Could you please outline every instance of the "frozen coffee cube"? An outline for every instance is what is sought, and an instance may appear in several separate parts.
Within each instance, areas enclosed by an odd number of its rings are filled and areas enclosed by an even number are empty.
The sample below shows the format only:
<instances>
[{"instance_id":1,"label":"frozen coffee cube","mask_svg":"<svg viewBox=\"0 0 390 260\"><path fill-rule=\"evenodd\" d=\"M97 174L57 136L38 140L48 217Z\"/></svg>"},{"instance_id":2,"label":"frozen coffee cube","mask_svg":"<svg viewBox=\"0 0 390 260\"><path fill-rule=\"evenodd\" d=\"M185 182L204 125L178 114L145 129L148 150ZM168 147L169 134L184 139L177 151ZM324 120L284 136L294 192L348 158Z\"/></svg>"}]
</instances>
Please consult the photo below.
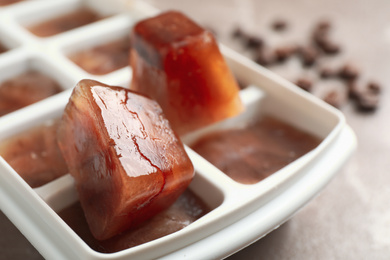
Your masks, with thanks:
<instances>
[{"instance_id":1,"label":"frozen coffee cube","mask_svg":"<svg viewBox=\"0 0 390 260\"><path fill-rule=\"evenodd\" d=\"M219 50L217 43L212 34L179 12L170 11L149 19L144 20L135 25L131 35L130 63L133 70L133 76L130 88L147 95L154 99L160 104L173 128L180 135L223 119L236 115L241 112L243 108L238 94L239 88L236 81Z\"/></svg>"},{"instance_id":2,"label":"frozen coffee cube","mask_svg":"<svg viewBox=\"0 0 390 260\"><path fill-rule=\"evenodd\" d=\"M74 178L80 201L91 231L95 238L99 240L107 239L137 225L170 206L188 186L194 174L193 166L182 144L173 131L164 116L160 107L155 101L124 88L108 86L92 80L81 80L75 88L65 109L63 117L58 130L58 139L59 145L70 172Z\"/></svg>"}]
</instances>

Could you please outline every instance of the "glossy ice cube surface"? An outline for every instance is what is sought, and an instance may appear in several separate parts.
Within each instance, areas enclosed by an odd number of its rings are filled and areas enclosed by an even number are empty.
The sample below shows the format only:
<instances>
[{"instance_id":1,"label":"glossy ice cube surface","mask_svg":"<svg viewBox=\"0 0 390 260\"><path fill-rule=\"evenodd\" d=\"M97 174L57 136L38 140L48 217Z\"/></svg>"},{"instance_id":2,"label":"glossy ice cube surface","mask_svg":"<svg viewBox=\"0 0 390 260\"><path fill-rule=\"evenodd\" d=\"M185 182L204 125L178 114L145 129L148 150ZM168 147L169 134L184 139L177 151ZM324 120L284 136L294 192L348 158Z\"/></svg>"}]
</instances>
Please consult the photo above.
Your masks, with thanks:
<instances>
[{"instance_id":1,"label":"glossy ice cube surface","mask_svg":"<svg viewBox=\"0 0 390 260\"><path fill-rule=\"evenodd\" d=\"M132 49L130 55L130 64L133 70L133 76L131 84L131 89L141 92L153 98L160 104L173 127L180 135L201 127L238 114L243 110L238 94L239 88L222 55L212 34L195 23L187 17L178 12L171 11L142 21L135 25L131 37Z\"/></svg>"},{"instance_id":2,"label":"glossy ice cube surface","mask_svg":"<svg viewBox=\"0 0 390 260\"><path fill-rule=\"evenodd\" d=\"M58 132L59 145L71 173L74 177L81 204L84 210L92 234L99 240L107 239L146 220L170 206L187 187L193 177L194 171L192 163L187 155L181 142L172 131L168 122L163 115L161 109L155 101L120 87L111 87L92 80L82 80L75 88L64 113Z\"/></svg>"}]
</instances>

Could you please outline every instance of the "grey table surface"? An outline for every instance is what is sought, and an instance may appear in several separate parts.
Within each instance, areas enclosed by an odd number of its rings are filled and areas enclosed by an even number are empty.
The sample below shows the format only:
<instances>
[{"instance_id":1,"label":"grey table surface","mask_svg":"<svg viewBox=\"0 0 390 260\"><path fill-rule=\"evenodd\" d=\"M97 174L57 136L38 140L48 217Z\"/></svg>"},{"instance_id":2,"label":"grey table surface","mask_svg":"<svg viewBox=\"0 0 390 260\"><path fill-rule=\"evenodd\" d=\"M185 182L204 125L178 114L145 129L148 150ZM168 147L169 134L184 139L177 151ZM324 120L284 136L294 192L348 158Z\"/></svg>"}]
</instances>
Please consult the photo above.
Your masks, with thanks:
<instances>
[{"instance_id":1,"label":"grey table surface","mask_svg":"<svg viewBox=\"0 0 390 260\"><path fill-rule=\"evenodd\" d=\"M385 259L390 259L390 176L389 172L390 164L387 153L390 149L390 123L388 119L390 112L390 93L386 88L390 83L390 1L384 0L320 0L316 1L304 0L203 0L194 1L172 0L145 0L162 10L176 9L184 12L201 24L213 29L221 42L245 55L249 55L246 51L230 34L238 26L251 34L264 36L270 47L279 46L296 42L305 42L314 25L322 19L329 19L333 25L332 38L342 46L342 53L322 62L336 66L349 62L357 64L361 71L362 82L373 79L383 86L379 108L373 113L359 113L349 101L340 108L345 115L348 123L356 133L358 140L358 148L352 157L327 187L314 199L285 224L265 237L231 256L228 260L243 259ZM1 231L0 242L0 259L38 259L42 258L7 219L4 215L0 214ZM293 80L302 75L313 76L313 71L303 69L295 62L269 68L287 79ZM345 94L341 82L331 81L326 83L314 81L321 85L330 85L317 88L314 94L320 97L324 94L323 88L333 88ZM281 18L288 21L288 27L284 33L275 33L270 26L271 22Z\"/></svg>"}]
</instances>

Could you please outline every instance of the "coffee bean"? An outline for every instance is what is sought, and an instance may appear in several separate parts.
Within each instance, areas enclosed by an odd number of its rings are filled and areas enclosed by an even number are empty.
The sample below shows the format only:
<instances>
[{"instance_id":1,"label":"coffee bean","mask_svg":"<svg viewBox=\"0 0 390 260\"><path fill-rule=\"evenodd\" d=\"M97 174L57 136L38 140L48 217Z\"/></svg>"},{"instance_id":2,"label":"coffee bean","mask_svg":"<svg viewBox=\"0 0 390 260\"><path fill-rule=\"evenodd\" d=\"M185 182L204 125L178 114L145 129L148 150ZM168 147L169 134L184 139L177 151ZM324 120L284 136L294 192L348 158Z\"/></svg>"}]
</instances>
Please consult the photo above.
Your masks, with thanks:
<instances>
[{"instance_id":1,"label":"coffee bean","mask_svg":"<svg viewBox=\"0 0 390 260\"><path fill-rule=\"evenodd\" d=\"M338 75L338 71L328 67L324 67L319 70L319 74L322 79L326 79L336 77Z\"/></svg>"},{"instance_id":2,"label":"coffee bean","mask_svg":"<svg viewBox=\"0 0 390 260\"><path fill-rule=\"evenodd\" d=\"M333 55L340 53L341 49L340 45L337 44L333 42L329 39L327 35L322 34L318 34L313 37L313 42L324 54Z\"/></svg>"},{"instance_id":3,"label":"coffee bean","mask_svg":"<svg viewBox=\"0 0 390 260\"><path fill-rule=\"evenodd\" d=\"M319 22L318 22L315 28L316 30L321 31L329 31L329 30L331 27L331 22L328 20L323 20Z\"/></svg>"},{"instance_id":4,"label":"coffee bean","mask_svg":"<svg viewBox=\"0 0 390 260\"><path fill-rule=\"evenodd\" d=\"M341 51L341 47L330 39L329 34L331 26L330 22L328 21L322 21L317 24L312 34L312 40L315 45L322 51L326 54L331 55L337 54Z\"/></svg>"},{"instance_id":5,"label":"coffee bean","mask_svg":"<svg viewBox=\"0 0 390 260\"><path fill-rule=\"evenodd\" d=\"M300 78L296 81L296 85L304 90L308 92L311 92L313 83L312 82L310 79L306 78Z\"/></svg>"},{"instance_id":6,"label":"coffee bean","mask_svg":"<svg viewBox=\"0 0 390 260\"><path fill-rule=\"evenodd\" d=\"M363 91L359 86L356 81L349 81L348 83L347 81L348 97L353 100L358 100L362 94L363 92Z\"/></svg>"},{"instance_id":7,"label":"coffee bean","mask_svg":"<svg viewBox=\"0 0 390 260\"><path fill-rule=\"evenodd\" d=\"M360 95L356 103L358 111L363 112L372 112L376 110L378 108L379 104L379 96L374 94L366 93Z\"/></svg>"},{"instance_id":8,"label":"coffee bean","mask_svg":"<svg viewBox=\"0 0 390 260\"><path fill-rule=\"evenodd\" d=\"M313 32L312 35L312 40L315 45L321 48L325 43L329 41L329 39L328 30L323 29L316 27Z\"/></svg>"},{"instance_id":9,"label":"coffee bean","mask_svg":"<svg viewBox=\"0 0 390 260\"><path fill-rule=\"evenodd\" d=\"M343 66L342 66L339 71L339 76L341 79L348 80L354 80L358 78L360 73L357 67L351 64L347 64Z\"/></svg>"},{"instance_id":10,"label":"coffee bean","mask_svg":"<svg viewBox=\"0 0 390 260\"><path fill-rule=\"evenodd\" d=\"M267 49L260 49L256 54L255 59L254 57L255 62L263 66L268 66L274 64L276 60L274 53Z\"/></svg>"},{"instance_id":11,"label":"coffee bean","mask_svg":"<svg viewBox=\"0 0 390 260\"><path fill-rule=\"evenodd\" d=\"M272 24L272 26L273 30L278 31L282 31L286 30L286 29L288 25L288 24L285 20L281 19L279 19L275 20Z\"/></svg>"},{"instance_id":12,"label":"coffee bean","mask_svg":"<svg viewBox=\"0 0 390 260\"><path fill-rule=\"evenodd\" d=\"M329 104L336 108L340 108L344 101L340 94L336 91L329 91L331 92L327 93L323 100Z\"/></svg>"},{"instance_id":13,"label":"coffee bean","mask_svg":"<svg viewBox=\"0 0 390 260\"><path fill-rule=\"evenodd\" d=\"M292 55L297 54L302 63L302 67L310 67L316 64L325 55L334 55L341 52L341 46L332 40L330 36L332 25L329 20L322 20L317 23L310 35L310 44L303 47L298 47L291 45L270 49L266 44L264 38L244 32L241 28L237 27L232 33L232 37L239 39L243 46L247 49L252 51L254 61L263 66L269 66L279 62L283 62L290 58ZM339 68L335 69L329 66L318 69L318 76L322 79L336 78L343 81L346 86L349 99L354 102L358 111L366 112L376 110L379 104L379 95L382 91L382 87L376 82L369 82L364 85L358 82L360 75L359 69L353 64L346 64ZM347 100L345 96L336 91L331 91L323 97L326 102L339 109ZM302 77L295 82L297 86L309 92L313 90L313 82L310 78ZM274 31L282 31L286 29L289 24L283 19L277 19L271 24Z\"/></svg>"},{"instance_id":14,"label":"coffee bean","mask_svg":"<svg viewBox=\"0 0 390 260\"><path fill-rule=\"evenodd\" d=\"M330 41L331 40L326 40L325 42L324 40L321 46L322 51L326 54L332 55L337 54L341 51L341 46L335 43Z\"/></svg>"},{"instance_id":15,"label":"coffee bean","mask_svg":"<svg viewBox=\"0 0 390 260\"><path fill-rule=\"evenodd\" d=\"M281 62L283 62L289 58L294 54L295 54L297 49L296 47L291 45L292 46L287 46L276 48L274 51L276 61Z\"/></svg>"},{"instance_id":16,"label":"coffee bean","mask_svg":"<svg viewBox=\"0 0 390 260\"><path fill-rule=\"evenodd\" d=\"M315 64L316 61L318 56L318 52L317 49L312 46L308 46L304 47L301 47L299 50L300 57L302 61L303 66L305 67L309 67Z\"/></svg>"},{"instance_id":17,"label":"coffee bean","mask_svg":"<svg viewBox=\"0 0 390 260\"><path fill-rule=\"evenodd\" d=\"M372 82L372 81L368 83L367 86L367 87L371 93L377 94L381 93L381 86L376 82Z\"/></svg>"},{"instance_id":18,"label":"coffee bean","mask_svg":"<svg viewBox=\"0 0 390 260\"><path fill-rule=\"evenodd\" d=\"M232 33L232 37L237 38L241 38L246 36L245 32L239 27L238 27L234 29Z\"/></svg>"},{"instance_id":19,"label":"coffee bean","mask_svg":"<svg viewBox=\"0 0 390 260\"><path fill-rule=\"evenodd\" d=\"M257 36L247 36L246 39L246 44L245 44L248 49L259 49L263 47L264 43L264 41L261 37Z\"/></svg>"}]
</instances>

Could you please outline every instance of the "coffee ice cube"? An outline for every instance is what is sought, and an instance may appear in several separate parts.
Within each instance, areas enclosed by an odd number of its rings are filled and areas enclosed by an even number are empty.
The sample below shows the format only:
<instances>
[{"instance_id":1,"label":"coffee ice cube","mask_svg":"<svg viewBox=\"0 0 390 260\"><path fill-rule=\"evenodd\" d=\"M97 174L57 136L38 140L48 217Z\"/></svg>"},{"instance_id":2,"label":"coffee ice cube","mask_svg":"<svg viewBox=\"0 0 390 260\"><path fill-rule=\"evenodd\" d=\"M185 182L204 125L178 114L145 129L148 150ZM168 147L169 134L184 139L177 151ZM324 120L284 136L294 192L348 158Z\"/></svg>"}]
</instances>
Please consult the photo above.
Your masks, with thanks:
<instances>
[{"instance_id":1,"label":"coffee ice cube","mask_svg":"<svg viewBox=\"0 0 390 260\"><path fill-rule=\"evenodd\" d=\"M223 119L236 115L241 112L243 108L238 94L239 88L235 79L228 67L211 32L204 29L184 15L175 11L170 11L142 21L135 25L131 34L131 40L130 63L133 70L133 76L130 88L147 95L154 99L160 104L173 128L180 135Z\"/></svg>"},{"instance_id":2,"label":"coffee ice cube","mask_svg":"<svg viewBox=\"0 0 390 260\"><path fill-rule=\"evenodd\" d=\"M59 145L71 174L74 178L80 201L91 231L95 238L99 240L107 239L137 225L170 206L188 186L194 174L194 168L181 142L170 127L169 123L165 118L159 105L154 101L144 96L120 87L113 87L91 80L82 80L76 86L65 109L63 117L58 130L58 137Z\"/></svg>"}]
</instances>

